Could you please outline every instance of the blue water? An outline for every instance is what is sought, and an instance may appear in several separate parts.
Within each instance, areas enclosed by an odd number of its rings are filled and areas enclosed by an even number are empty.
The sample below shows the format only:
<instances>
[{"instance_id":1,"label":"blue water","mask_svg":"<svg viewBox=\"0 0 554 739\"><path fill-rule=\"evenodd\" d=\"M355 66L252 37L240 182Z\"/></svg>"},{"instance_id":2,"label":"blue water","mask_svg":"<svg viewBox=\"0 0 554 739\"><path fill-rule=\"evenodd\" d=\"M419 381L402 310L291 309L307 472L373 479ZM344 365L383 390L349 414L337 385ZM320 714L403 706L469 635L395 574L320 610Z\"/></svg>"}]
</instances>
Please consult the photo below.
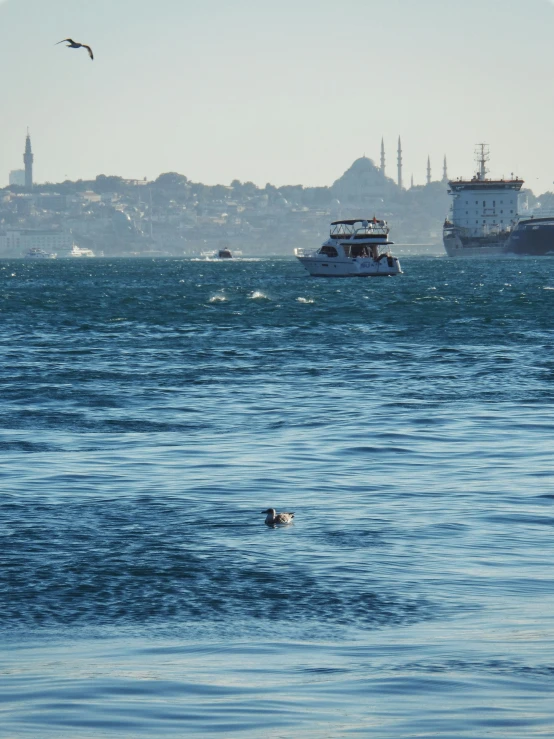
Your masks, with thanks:
<instances>
[{"instance_id":1,"label":"blue water","mask_svg":"<svg viewBox=\"0 0 554 739\"><path fill-rule=\"evenodd\" d=\"M554 736L554 415L554 259L457 260L405 258L401 277L379 280L315 280L296 261L76 260L0 262L0 536L0 737L36 739L149 738L169 736L312 739L347 737L516 738ZM297 513L293 526L266 528L261 511L269 506Z\"/></svg>"}]
</instances>

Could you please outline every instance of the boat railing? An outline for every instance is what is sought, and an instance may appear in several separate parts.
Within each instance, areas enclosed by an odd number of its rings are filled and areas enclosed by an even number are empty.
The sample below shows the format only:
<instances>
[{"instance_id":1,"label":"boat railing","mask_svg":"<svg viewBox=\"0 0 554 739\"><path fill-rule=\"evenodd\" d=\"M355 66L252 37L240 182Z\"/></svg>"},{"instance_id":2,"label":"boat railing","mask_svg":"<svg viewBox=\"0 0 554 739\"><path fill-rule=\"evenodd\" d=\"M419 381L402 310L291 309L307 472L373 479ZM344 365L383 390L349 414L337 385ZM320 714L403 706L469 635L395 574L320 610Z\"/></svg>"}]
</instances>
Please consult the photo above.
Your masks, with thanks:
<instances>
[{"instance_id":1,"label":"boat railing","mask_svg":"<svg viewBox=\"0 0 554 739\"><path fill-rule=\"evenodd\" d=\"M520 212L518 215L518 220L529 220L543 218L554 218L554 206L549 206L547 207L542 207L530 209L527 211Z\"/></svg>"},{"instance_id":2,"label":"boat railing","mask_svg":"<svg viewBox=\"0 0 554 739\"><path fill-rule=\"evenodd\" d=\"M337 224L331 228L330 233L331 238L345 240L352 239L369 238L377 236L381 236L386 237L390 231L385 221L370 221L368 222L361 222L361 225L357 227L349 224Z\"/></svg>"}]
</instances>

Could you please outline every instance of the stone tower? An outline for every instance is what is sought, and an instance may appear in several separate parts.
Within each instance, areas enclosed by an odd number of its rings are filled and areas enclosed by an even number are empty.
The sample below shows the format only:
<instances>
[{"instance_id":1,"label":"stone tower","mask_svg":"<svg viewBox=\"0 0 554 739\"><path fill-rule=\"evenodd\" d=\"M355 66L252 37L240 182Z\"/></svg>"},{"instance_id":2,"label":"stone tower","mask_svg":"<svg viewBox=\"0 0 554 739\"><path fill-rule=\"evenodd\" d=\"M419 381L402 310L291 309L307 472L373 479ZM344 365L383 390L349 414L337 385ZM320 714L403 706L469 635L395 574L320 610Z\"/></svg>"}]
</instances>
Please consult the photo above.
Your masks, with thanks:
<instances>
[{"instance_id":1,"label":"stone tower","mask_svg":"<svg viewBox=\"0 0 554 739\"><path fill-rule=\"evenodd\" d=\"M31 147L31 141L29 132L27 132L25 147L25 151L23 157L25 168L25 187L27 190L31 190L33 186L33 162L34 158Z\"/></svg>"}]
</instances>

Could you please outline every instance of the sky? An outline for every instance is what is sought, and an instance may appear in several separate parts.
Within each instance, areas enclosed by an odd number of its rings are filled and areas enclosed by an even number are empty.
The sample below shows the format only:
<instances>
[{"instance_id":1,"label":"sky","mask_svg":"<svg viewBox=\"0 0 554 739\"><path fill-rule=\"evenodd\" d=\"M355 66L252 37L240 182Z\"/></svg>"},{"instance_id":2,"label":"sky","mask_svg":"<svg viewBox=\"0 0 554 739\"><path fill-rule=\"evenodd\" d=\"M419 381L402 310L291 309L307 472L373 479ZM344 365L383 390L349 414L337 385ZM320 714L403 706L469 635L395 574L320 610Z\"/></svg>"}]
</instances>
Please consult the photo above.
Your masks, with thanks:
<instances>
[{"instance_id":1,"label":"sky","mask_svg":"<svg viewBox=\"0 0 554 739\"><path fill-rule=\"evenodd\" d=\"M402 136L405 184L425 182L427 156L431 157L433 179L440 179L445 153L451 178L473 174L475 144L489 143L491 176L518 174L536 194L554 189L554 148L551 144L554 101L551 82L554 69L554 3L550 0L336 0L21 0L0 0L0 59L2 98L0 102L0 187L7 185L9 170L23 168L22 155L27 127L31 132L37 182L95 178L99 174L151 179L171 170L206 184L229 184L234 179L275 184L331 185L358 157L366 155L379 164L381 137L385 140L388 176L396 177L397 136ZM67 36L91 45L96 57L92 62L84 50L71 50L55 43Z\"/></svg>"}]
</instances>

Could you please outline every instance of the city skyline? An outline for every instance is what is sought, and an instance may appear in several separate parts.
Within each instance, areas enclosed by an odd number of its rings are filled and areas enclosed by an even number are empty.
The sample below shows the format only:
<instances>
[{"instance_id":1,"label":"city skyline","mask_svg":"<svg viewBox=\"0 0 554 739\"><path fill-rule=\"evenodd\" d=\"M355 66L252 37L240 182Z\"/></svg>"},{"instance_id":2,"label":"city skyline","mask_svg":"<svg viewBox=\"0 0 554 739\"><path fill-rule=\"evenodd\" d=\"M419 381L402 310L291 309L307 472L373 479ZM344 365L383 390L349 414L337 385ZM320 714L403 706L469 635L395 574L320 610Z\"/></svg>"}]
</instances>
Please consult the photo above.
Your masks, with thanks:
<instances>
[{"instance_id":1,"label":"city skyline","mask_svg":"<svg viewBox=\"0 0 554 739\"><path fill-rule=\"evenodd\" d=\"M19 185L30 191L36 186L40 189L41 184L46 185L57 184L50 182L36 183L33 176L34 158L32 147L30 131L27 129L23 155L24 169L15 169L9 171L9 185ZM360 159L369 159L376 168L386 177L393 180L400 189L409 189L404 186L405 179L403 169L403 152L401 142L401 137L399 137L397 146L396 165L396 178L391 177L387 172L385 162L387 156L384 138L381 138L380 155L380 163L379 167L374 160L364 154ZM433 179L431 172L431 159L428 154L426 166L426 179L424 184L430 184L434 182L441 182L446 183L448 179L447 172L447 155L443 156L442 177ZM415 187L413 172L410 177L411 182L410 188Z\"/></svg>"},{"instance_id":2,"label":"city skyline","mask_svg":"<svg viewBox=\"0 0 554 739\"><path fill-rule=\"evenodd\" d=\"M0 151L0 186L7 186L9 171L21 168L21 138L29 126L36 152L35 182L92 179L99 174L153 179L163 172L176 171L205 184L228 184L233 179L276 184L330 185L356 159L364 155L379 164L381 137L385 142L389 177L396 168L395 141L402 137L404 184L425 185L427 156L438 181L445 153L451 178L473 174L475 144L484 140L490 144L492 176L518 174L536 194L553 189L554 155L546 148L552 107L544 98L544 82L554 59L549 37L554 27L554 5L548 0L468 0L463 4L424 0L415 8L404 0L351 0L340 10L328 2L283 3L277 8L265 9L243 0L230 9L217 0L200 9L187 2L161 0L154 9L144 0L123 0L114 7L105 0L81 8L66 0L6 0L0 3L0 58L8 71ZM95 47L95 62L53 44L69 35ZM535 29L532 40L520 30L532 16ZM17 30L24 27L26 44Z\"/></svg>"}]
</instances>

